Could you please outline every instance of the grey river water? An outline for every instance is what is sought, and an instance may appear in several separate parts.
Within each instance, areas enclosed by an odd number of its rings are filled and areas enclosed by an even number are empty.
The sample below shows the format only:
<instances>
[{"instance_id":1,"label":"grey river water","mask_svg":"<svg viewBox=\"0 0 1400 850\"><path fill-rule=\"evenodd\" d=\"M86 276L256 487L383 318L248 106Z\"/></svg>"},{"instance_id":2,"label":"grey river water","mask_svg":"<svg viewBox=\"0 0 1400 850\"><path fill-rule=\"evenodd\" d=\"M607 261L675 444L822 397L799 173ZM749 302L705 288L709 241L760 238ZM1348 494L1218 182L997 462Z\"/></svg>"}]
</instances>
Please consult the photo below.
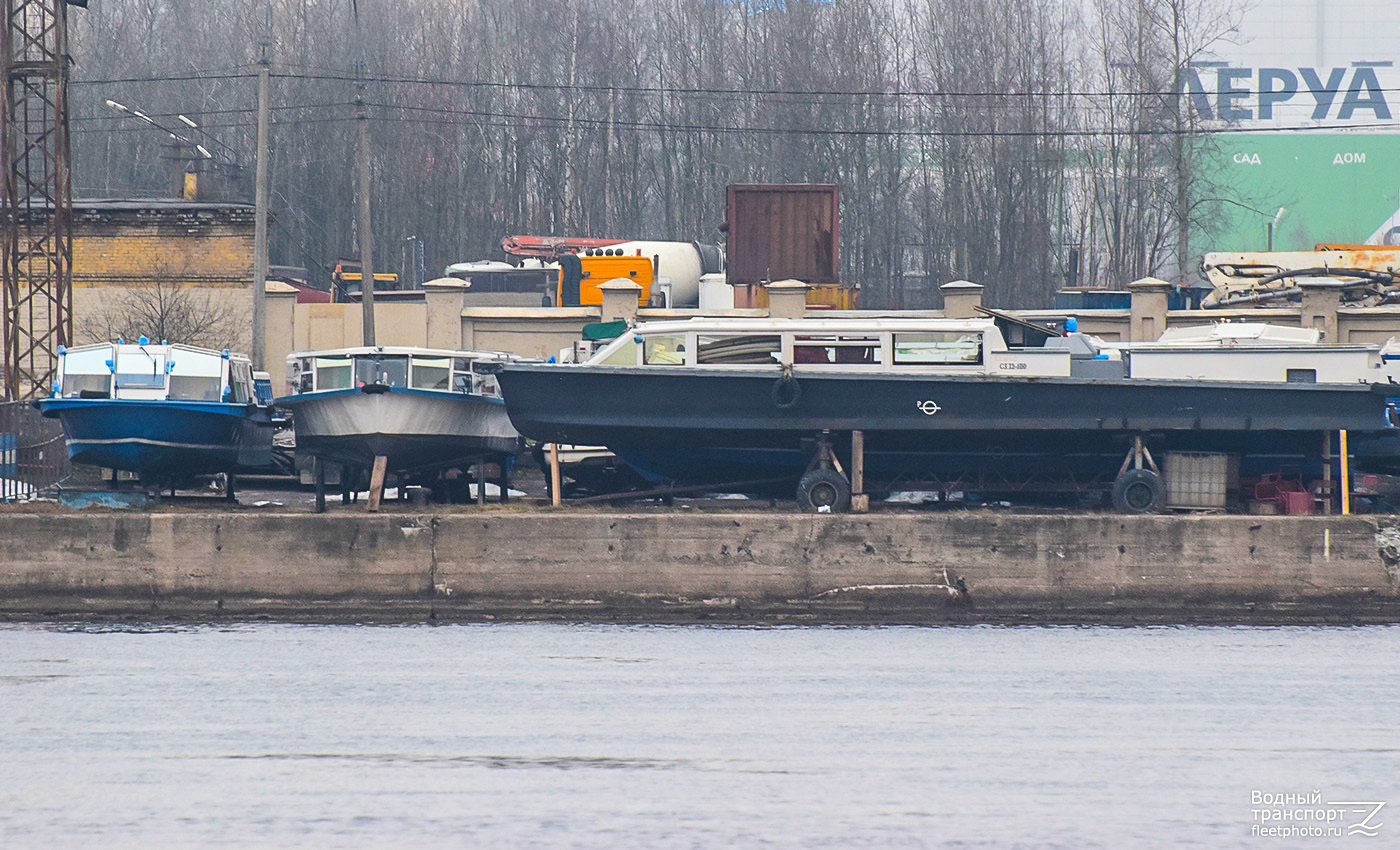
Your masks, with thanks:
<instances>
[{"instance_id":1,"label":"grey river water","mask_svg":"<svg viewBox=\"0 0 1400 850\"><path fill-rule=\"evenodd\" d=\"M572 848L914 848L1395 847L1400 841L1400 628L712 628L503 624L408 627L254 625L174 627L0 625L0 848L414 848L421 847ZM1363 829L1380 824L1377 834L1263 836L1261 825L1355 825L1366 817L1353 802L1386 803ZM1310 815L1272 795L1304 795Z\"/></svg>"}]
</instances>

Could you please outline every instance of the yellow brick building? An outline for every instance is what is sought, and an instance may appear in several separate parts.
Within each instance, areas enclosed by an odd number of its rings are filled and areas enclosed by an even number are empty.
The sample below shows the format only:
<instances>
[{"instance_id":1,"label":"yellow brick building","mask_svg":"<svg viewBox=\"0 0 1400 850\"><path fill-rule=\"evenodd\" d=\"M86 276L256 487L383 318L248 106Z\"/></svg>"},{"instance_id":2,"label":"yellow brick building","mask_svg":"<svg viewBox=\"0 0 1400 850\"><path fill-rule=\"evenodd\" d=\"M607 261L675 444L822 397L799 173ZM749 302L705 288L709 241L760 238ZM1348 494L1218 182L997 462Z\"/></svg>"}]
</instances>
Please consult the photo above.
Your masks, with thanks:
<instances>
[{"instance_id":1,"label":"yellow brick building","mask_svg":"<svg viewBox=\"0 0 1400 850\"><path fill-rule=\"evenodd\" d=\"M73 201L72 276L75 345L105 339L116 318L159 310L173 299L186 311L203 314L210 337L199 341L170 339L248 352L251 344L252 288L254 253L254 207L247 204L198 202L175 199ZM159 331L138 329L134 332L156 336Z\"/></svg>"}]
</instances>

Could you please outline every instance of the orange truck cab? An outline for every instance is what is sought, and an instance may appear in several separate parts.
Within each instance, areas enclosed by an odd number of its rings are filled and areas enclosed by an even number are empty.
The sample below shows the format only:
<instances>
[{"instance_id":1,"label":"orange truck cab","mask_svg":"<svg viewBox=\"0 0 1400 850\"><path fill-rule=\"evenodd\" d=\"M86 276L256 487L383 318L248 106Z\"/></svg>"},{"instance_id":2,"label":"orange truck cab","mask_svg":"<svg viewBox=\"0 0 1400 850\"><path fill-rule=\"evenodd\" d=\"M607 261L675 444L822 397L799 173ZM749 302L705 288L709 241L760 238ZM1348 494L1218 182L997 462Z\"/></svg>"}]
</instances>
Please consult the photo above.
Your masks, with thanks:
<instances>
[{"instance_id":1,"label":"orange truck cab","mask_svg":"<svg viewBox=\"0 0 1400 850\"><path fill-rule=\"evenodd\" d=\"M608 249L591 249L581 254L565 253L558 258L559 275L555 290L555 306L570 306L602 305L602 294L598 286L614 279L630 280L641 286L638 305L645 306L651 303L656 276L653 260L648 257L615 253Z\"/></svg>"}]
</instances>

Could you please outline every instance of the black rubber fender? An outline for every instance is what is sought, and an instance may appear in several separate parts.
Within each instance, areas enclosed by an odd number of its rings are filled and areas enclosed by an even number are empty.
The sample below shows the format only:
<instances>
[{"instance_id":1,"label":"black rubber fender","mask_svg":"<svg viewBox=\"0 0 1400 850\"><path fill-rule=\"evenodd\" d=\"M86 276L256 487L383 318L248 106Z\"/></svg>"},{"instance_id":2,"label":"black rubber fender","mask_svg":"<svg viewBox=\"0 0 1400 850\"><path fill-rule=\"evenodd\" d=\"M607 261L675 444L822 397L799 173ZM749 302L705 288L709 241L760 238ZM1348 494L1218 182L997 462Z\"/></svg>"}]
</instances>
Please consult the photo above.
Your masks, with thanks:
<instances>
[{"instance_id":1,"label":"black rubber fender","mask_svg":"<svg viewBox=\"0 0 1400 850\"><path fill-rule=\"evenodd\" d=\"M770 393L774 405L780 409L789 409L795 406L801 399L803 390L800 382L793 375L785 374L773 382Z\"/></svg>"},{"instance_id":2,"label":"black rubber fender","mask_svg":"<svg viewBox=\"0 0 1400 850\"><path fill-rule=\"evenodd\" d=\"M1147 469L1130 469L1117 476L1112 489L1112 503L1115 510L1125 514L1148 514L1162 512L1166 497L1166 488L1161 476Z\"/></svg>"}]
</instances>

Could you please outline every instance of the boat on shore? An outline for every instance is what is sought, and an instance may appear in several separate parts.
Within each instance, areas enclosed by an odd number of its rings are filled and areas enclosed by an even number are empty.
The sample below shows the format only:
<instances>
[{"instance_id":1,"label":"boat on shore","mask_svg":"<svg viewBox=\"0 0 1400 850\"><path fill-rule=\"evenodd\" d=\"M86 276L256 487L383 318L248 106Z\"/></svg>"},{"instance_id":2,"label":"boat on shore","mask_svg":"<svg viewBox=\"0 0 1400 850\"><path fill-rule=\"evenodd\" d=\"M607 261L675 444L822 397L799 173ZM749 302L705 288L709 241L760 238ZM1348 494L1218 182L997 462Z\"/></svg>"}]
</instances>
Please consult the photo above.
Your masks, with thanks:
<instances>
[{"instance_id":1,"label":"boat on shore","mask_svg":"<svg viewBox=\"0 0 1400 850\"><path fill-rule=\"evenodd\" d=\"M1320 463L1324 434L1341 430L1375 435L1391 429L1400 388L1383 384L1136 378L1128 371L1132 353L1105 350L1086 337L1040 329L1023 346L1011 347L996 319L792 318L702 318L641 324L578 365L511 363L501 365L500 382L514 427L536 441L606 446L655 482L675 484L765 483L795 487L803 507L842 509L849 498L850 435L861 432L863 474L886 481L958 481L1077 486L1110 479L1120 510L1160 506L1163 486L1151 456L1164 451L1225 453L1239 456L1245 474L1267 472L1287 463Z\"/></svg>"},{"instance_id":2,"label":"boat on shore","mask_svg":"<svg viewBox=\"0 0 1400 850\"><path fill-rule=\"evenodd\" d=\"M291 394L276 400L277 406L291 413L298 454L339 465L355 474L366 475L378 457L386 458L386 470L406 479L427 480L446 470L496 462L505 471L524 444L509 419L494 376L479 367L511 360L513 356L496 352L385 346L364 346L330 350L294 352L287 360Z\"/></svg>"},{"instance_id":3,"label":"boat on shore","mask_svg":"<svg viewBox=\"0 0 1400 850\"><path fill-rule=\"evenodd\" d=\"M271 406L258 401L251 362L243 355L179 344L153 343L144 337L135 342L100 343L61 349L53 395L33 403L44 416L60 420L71 462L136 473L143 484L172 489L202 475L229 473L228 494L233 495L232 474L265 468L272 462L274 425Z\"/></svg>"}]
</instances>

